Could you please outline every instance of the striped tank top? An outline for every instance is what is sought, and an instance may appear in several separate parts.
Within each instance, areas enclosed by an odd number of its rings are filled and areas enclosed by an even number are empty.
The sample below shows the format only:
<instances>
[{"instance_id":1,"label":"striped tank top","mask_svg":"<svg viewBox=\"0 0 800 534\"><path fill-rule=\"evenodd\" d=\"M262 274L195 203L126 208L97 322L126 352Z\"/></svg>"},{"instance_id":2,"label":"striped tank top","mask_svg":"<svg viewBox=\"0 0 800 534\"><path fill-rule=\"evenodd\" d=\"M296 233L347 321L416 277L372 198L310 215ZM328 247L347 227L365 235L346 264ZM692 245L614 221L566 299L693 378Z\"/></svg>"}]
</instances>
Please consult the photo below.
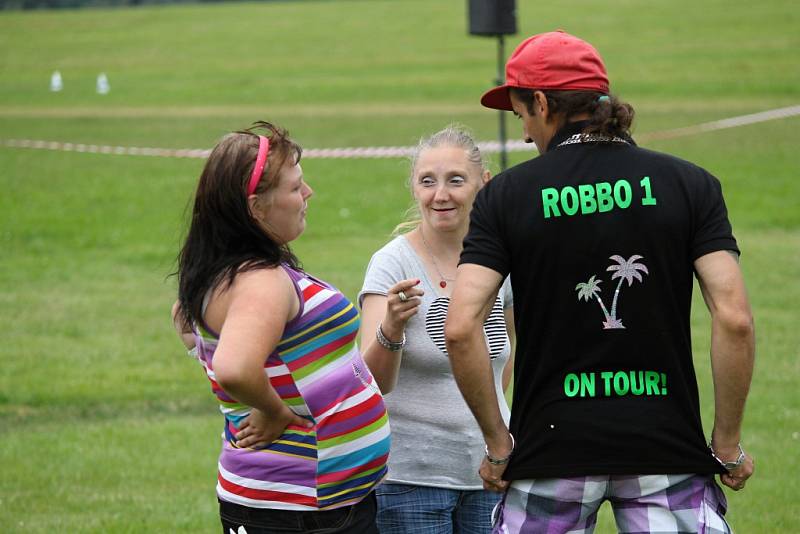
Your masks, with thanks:
<instances>
[{"instance_id":1,"label":"striped tank top","mask_svg":"<svg viewBox=\"0 0 800 534\"><path fill-rule=\"evenodd\" d=\"M264 367L271 383L284 402L296 413L314 423L312 428L290 425L278 439L263 448L238 448L234 444L238 426L249 413L250 408L227 395L214 380L213 357L219 336L198 325L194 327L198 359L204 367L225 419L221 451L218 464L217 495L221 500L250 507L295 510L318 510L338 508L359 502L386 476L390 443L390 429L382 396L355 343L360 321L356 308L342 293L322 281L283 265L295 286L300 302L300 310L296 317L287 323L278 346L266 359Z\"/></svg>"}]
</instances>

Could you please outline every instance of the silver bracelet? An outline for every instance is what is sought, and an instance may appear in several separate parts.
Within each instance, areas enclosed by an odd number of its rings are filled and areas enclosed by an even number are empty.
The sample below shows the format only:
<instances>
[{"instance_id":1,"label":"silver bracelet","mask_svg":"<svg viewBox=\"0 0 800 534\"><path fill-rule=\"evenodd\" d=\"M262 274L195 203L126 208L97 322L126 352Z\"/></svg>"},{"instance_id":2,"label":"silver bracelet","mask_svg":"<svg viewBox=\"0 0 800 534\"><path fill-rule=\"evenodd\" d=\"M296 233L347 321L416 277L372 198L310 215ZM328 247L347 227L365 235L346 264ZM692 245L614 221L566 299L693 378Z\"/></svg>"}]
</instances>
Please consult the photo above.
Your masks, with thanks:
<instances>
[{"instance_id":1,"label":"silver bracelet","mask_svg":"<svg viewBox=\"0 0 800 534\"><path fill-rule=\"evenodd\" d=\"M376 338L379 344L386 349L392 352L397 352L401 351L404 347L406 343L406 337L404 331L401 340L397 342L389 340L382 331L382 323L379 323L376 332Z\"/></svg>"},{"instance_id":2,"label":"silver bracelet","mask_svg":"<svg viewBox=\"0 0 800 534\"><path fill-rule=\"evenodd\" d=\"M714 459L727 471L731 471L741 466L744 462L746 457L741 444L737 444L738 452L738 458L734 461L725 461L718 457L713 448L712 444L709 443L708 447L711 454Z\"/></svg>"},{"instance_id":3,"label":"silver bracelet","mask_svg":"<svg viewBox=\"0 0 800 534\"><path fill-rule=\"evenodd\" d=\"M507 464L514 450L515 446L515 440L513 434L509 433L512 444L511 450L508 455L504 458L499 458L501 459L494 458L489 454L488 445L485 445L485 455L488 462L493 465L503 465Z\"/></svg>"}]
</instances>

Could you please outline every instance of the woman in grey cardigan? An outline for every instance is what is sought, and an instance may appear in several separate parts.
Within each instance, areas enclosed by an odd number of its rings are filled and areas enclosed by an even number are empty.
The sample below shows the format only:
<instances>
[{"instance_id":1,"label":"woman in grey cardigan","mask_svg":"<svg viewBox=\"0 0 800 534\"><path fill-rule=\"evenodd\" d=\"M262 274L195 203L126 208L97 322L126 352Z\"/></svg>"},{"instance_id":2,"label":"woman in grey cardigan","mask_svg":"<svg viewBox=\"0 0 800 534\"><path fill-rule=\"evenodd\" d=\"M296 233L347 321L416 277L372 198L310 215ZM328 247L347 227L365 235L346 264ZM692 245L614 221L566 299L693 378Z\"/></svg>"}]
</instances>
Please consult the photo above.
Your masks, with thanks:
<instances>
[{"instance_id":1,"label":"woman in grey cardigan","mask_svg":"<svg viewBox=\"0 0 800 534\"><path fill-rule=\"evenodd\" d=\"M410 186L415 203L411 220L398 226L395 238L372 256L359 298L362 309L361 351L386 398L393 435L388 480L378 488L378 527L382 534L421 532L490 533L491 512L500 495L485 491L477 472L484 454L482 434L456 386L445 347L443 329L463 241L468 228L470 209L477 193L490 177L473 138L463 129L451 126L421 140L412 160ZM484 326L493 370L496 393L506 419L509 411L503 394L510 381L512 368L513 310L509 280L504 281Z\"/></svg>"}]
</instances>

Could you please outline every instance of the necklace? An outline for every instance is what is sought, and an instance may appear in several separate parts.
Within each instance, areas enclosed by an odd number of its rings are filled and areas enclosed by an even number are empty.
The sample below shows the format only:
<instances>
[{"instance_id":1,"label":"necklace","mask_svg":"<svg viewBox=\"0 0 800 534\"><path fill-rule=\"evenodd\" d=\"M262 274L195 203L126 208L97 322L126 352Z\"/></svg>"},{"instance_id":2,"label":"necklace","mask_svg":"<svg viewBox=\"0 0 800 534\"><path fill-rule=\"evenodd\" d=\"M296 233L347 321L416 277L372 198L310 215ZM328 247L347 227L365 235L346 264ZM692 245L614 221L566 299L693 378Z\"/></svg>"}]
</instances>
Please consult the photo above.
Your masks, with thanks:
<instances>
[{"instance_id":1,"label":"necklace","mask_svg":"<svg viewBox=\"0 0 800 534\"><path fill-rule=\"evenodd\" d=\"M424 237L424 233L420 225L420 235L422 239L424 245L432 260L434 268L435 268L440 278L439 286L442 288L446 288L447 282L451 282L455 281L455 278L449 278L445 277L439 267L431 248Z\"/></svg>"},{"instance_id":2,"label":"necklace","mask_svg":"<svg viewBox=\"0 0 800 534\"><path fill-rule=\"evenodd\" d=\"M578 133L571 136L557 145L559 147L573 144L588 143L608 142L629 144L626 139L616 136L608 136L601 134L594 134Z\"/></svg>"}]
</instances>

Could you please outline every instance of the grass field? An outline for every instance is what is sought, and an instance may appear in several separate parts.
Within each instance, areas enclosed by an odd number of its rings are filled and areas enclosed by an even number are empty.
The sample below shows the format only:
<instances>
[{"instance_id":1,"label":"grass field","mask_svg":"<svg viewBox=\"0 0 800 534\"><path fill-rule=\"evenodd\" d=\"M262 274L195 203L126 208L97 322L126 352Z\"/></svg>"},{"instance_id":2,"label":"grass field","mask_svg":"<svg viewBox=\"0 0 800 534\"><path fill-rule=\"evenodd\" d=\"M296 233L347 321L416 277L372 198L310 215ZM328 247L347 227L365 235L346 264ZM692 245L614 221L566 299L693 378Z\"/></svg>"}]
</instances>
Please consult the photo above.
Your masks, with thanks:
<instances>
[{"instance_id":1,"label":"grass field","mask_svg":"<svg viewBox=\"0 0 800 534\"><path fill-rule=\"evenodd\" d=\"M168 311L175 294L174 262L184 227L186 208L203 161L0 148L0 319L6 333L0 349L0 527L4 532L218 532L213 488L220 422L199 366L183 355L170 329ZM496 114L479 107L478 98L495 77L495 42L467 36L464 2L354 0L187 5L168 7L0 13L0 138L179 148L209 148L220 135L263 117L284 124L306 148L408 144L453 120L469 125L482 140L495 136ZM738 533L793 532L800 526L800 392L800 331L796 326L800 296L800 195L797 117L647 144L699 163L721 179L738 240L757 323L758 361L744 429L744 444L757 459L757 474L741 494L730 494L730 521ZM625 1L549 3L518 0L520 35L511 38L507 51L528 34L562 27L595 43L606 59L614 91L637 107L636 133L654 132L800 103L800 11L793 1ZM310 204L307 231L294 248L308 269L355 296L371 253L381 245L408 205L405 160L307 160L303 168L316 193ZM698 297L692 322L705 422L712 421L708 320ZM101 70L109 75L111 94L94 94L94 79ZM48 92L49 74L60 69L66 86L61 93ZM597 532L613 532L613 518L605 508ZM511 121L508 133L516 139L518 123ZM514 153L513 163L535 154Z\"/></svg>"}]
</instances>

